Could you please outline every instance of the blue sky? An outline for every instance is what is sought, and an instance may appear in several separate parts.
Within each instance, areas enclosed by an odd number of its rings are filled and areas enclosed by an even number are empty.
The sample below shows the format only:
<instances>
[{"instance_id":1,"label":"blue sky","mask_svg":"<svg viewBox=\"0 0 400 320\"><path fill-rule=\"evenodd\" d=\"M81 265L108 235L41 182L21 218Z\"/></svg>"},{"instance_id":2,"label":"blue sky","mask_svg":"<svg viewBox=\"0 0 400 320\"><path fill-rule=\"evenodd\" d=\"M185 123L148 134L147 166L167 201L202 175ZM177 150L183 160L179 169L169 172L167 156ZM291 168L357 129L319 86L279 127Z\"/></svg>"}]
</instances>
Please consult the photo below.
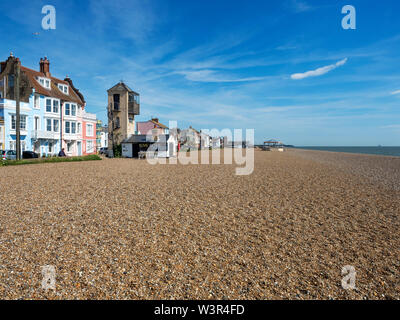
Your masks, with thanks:
<instances>
[{"instance_id":1,"label":"blue sky","mask_svg":"<svg viewBox=\"0 0 400 320\"><path fill-rule=\"evenodd\" d=\"M400 145L400 2L392 0L380 1L360 0L298 0L262 1L184 0L84 1L17 1L2 0L0 4L1 60L5 60L11 51L22 60L23 65L37 70L40 57L50 58L52 75L61 78L69 75L86 98L88 111L95 113L102 120L106 120L107 89L122 79L133 89L141 94L141 114L136 120L143 121L153 116L168 124L168 120L177 120L179 127L193 126L198 129L254 128L257 144L272 137L294 145ZM357 13L357 30L344 30L341 26L342 15L341 8L347 4L354 5ZM56 7L57 30L41 29L42 7L47 4Z\"/></svg>"}]
</instances>

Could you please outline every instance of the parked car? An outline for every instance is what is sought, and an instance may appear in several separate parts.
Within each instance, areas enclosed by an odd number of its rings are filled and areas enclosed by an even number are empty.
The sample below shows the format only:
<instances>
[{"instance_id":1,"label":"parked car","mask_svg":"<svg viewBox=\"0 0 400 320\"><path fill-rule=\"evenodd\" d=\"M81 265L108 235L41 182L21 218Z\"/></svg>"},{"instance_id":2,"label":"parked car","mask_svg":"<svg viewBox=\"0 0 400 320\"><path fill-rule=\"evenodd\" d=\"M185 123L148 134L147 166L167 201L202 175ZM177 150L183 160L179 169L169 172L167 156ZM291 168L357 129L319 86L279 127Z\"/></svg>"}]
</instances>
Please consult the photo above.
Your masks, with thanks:
<instances>
[{"instance_id":1,"label":"parked car","mask_svg":"<svg viewBox=\"0 0 400 320\"><path fill-rule=\"evenodd\" d=\"M108 154L108 148L106 147L101 147L99 150L99 154Z\"/></svg>"},{"instance_id":2,"label":"parked car","mask_svg":"<svg viewBox=\"0 0 400 320\"><path fill-rule=\"evenodd\" d=\"M39 155L36 153L32 151L23 151L22 156L23 159L30 159L39 158Z\"/></svg>"},{"instance_id":3,"label":"parked car","mask_svg":"<svg viewBox=\"0 0 400 320\"><path fill-rule=\"evenodd\" d=\"M2 150L0 154L1 159L4 160L16 160L16 151L14 150Z\"/></svg>"}]
</instances>

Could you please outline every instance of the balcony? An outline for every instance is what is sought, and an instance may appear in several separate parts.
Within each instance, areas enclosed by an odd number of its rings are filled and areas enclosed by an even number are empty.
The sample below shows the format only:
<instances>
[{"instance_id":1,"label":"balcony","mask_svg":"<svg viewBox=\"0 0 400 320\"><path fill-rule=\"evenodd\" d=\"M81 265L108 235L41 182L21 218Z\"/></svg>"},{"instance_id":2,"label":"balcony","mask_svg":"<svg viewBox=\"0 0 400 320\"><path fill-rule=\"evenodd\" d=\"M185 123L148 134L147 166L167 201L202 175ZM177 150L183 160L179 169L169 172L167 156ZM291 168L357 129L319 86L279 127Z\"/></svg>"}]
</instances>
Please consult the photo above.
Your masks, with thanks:
<instances>
[{"instance_id":1,"label":"balcony","mask_svg":"<svg viewBox=\"0 0 400 320\"><path fill-rule=\"evenodd\" d=\"M80 134L64 133L63 135L63 139L66 140L70 141L75 140L81 139L82 137L82 135Z\"/></svg>"},{"instance_id":2,"label":"balcony","mask_svg":"<svg viewBox=\"0 0 400 320\"><path fill-rule=\"evenodd\" d=\"M47 131L37 130L33 130L31 135L33 140L44 139L49 139L56 140L60 139L60 133L58 132Z\"/></svg>"},{"instance_id":3,"label":"balcony","mask_svg":"<svg viewBox=\"0 0 400 320\"><path fill-rule=\"evenodd\" d=\"M140 105L137 103L133 101L130 101L128 104L128 112L129 114L138 115L140 114Z\"/></svg>"}]
</instances>

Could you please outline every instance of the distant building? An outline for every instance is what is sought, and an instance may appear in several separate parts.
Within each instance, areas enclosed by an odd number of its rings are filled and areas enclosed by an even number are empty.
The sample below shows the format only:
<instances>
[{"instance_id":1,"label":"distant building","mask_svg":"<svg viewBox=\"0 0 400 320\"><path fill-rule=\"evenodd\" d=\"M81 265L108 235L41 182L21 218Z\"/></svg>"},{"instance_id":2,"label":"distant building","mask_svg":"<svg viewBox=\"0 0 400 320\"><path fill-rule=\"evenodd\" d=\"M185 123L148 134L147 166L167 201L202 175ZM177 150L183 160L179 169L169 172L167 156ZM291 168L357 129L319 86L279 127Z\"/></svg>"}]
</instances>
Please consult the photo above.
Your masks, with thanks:
<instances>
[{"instance_id":1,"label":"distant building","mask_svg":"<svg viewBox=\"0 0 400 320\"><path fill-rule=\"evenodd\" d=\"M180 133L179 140L182 146L182 149L199 149L200 145L200 132L190 126L188 129L182 129Z\"/></svg>"},{"instance_id":2,"label":"distant building","mask_svg":"<svg viewBox=\"0 0 400 320\"><path fill-rule=\"evenodd\" d=\"M169 132L169 128L163 124L159 122L159 118L152 118L151 120L142 122L137 122L137 134L152 135L155 140L157 141L157 137L163 134L168 134Z\"/></svg>"},{"instance_id":3,"label":"distant building","mask_svg":"<svg viewBox=\"0 0 400 320\"><path fill-rule=\"evenodd\" d=\"M140 115L140 95L131 89L122 81L117 84L108 90L108 120L109 138L108 147L111 151L114 145L119 145L124 140L135 134L135 115Z\"/></svg>"},{"instance_id":4,"label":"distant building","mask_svg":"<svg viewBox=\"0 0 400 320\"><path fill-rule=\"evenodd\" d=\"M103 127L100 133L100 144L98 148L108 148L108 127Z\"/></svg>"},{"instance_id":5,"label":"distant building","mask_svg":"<svg viewBox=\"0 0 400 320\"><path fill-rule=\"evenodd\" d=\"M216 149L221 147L221 138L219 137L215 137L211 139L211 145L213 149Z\"/></svg>"},{"instance_id":6,"label":"distant building","mask_svg":"<svg viewBox=\"0 0 400 320\"><path fill-rule=\"evenodd\" d=\"M201 131L200 132L200 148L203 149L209 149L212 144L211 139L213 138L207 134Z\"/></svg>"},{"instance_id":7,"label":"distant building","mask_svg":"<svg viewBox=\"0 0 400 320\"><path fill-rule=\"evenodd\" d=\"M102 126L103 128L102 122L101 120L97 120L96 127L96 146L98 150L101 148L101 138Z\"/></svg>"},{"instance_id":8,"label":"distant building","mask_svg":"<svg viewBox=\"0 0 400 320\"><path fill-rule=\"evenodd\" d=\"M0 117L0 150L4 150L5 148L5 135L4 122L4 118L2 117Z\"/></svg>"},{"instance_id":9,"label":"distant building","mask_svg":"<svg viewBox=\"0 0 400 320\"><path fill-rule=\"evenodd\" d=\"M97 123L96 116L92 114L89 114L84 111L82 116L83 122L83 137L84 141L83 152L84 155L96 154L97 152L96 139L96 127Z\"/></svg>"}]
</instances>

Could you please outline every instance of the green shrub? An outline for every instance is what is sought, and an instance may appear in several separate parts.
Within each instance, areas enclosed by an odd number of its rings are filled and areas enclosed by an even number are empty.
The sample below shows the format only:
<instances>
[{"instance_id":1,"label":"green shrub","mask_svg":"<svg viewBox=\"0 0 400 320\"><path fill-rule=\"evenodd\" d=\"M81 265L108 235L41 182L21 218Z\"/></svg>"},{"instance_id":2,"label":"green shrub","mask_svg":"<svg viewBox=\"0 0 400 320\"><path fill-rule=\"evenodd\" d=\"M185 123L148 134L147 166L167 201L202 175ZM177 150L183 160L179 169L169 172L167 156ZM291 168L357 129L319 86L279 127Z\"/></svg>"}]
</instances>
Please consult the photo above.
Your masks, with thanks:
<instances>
[{"instance_id":1,"label":"green shrub","mask_svg":"<svg viewBox=\"0 0 400 320\"><path fill-rule=\"evenodd\" d=\"M113 150L114 156L115 158L119 158L122 157L122 145L120 144L118 145L114 145Z\"/></svg>"},{"instance_id":2,"label":"green shrub","mask_svg":"<svg viewBox=\"0 0 400 320\"><path fill-rule=\"evenodd\" d=\"M52 157L35 159L17 160L6 160L1 162L1 166L23 165L30 164L52 163L63 162L89 161L102 160L102 158L97 155L89 155L85 156L65 157Z\"/></svg>"}]
</instances>

